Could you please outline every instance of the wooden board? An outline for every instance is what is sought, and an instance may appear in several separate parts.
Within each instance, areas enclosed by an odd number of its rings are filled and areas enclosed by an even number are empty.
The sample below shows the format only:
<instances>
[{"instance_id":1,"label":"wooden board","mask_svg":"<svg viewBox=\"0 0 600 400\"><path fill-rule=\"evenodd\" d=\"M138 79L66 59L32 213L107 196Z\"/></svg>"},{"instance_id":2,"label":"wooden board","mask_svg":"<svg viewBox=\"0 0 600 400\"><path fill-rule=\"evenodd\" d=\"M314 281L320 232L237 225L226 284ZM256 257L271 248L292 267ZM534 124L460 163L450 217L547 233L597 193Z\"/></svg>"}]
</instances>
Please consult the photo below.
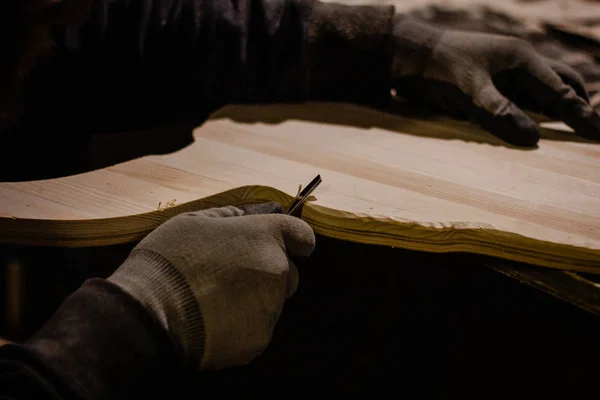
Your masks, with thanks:
<instances>
[{"instance_id":1,"label":"wooden board","mask_svg":"<svg viewBox=\"0 0 600 400\"><path fill-rule=\"evenodd\" d=\"M318 233L345 240L438 252L465 251L556 268L600 273L600 145L579 140L570 133L546 130L537 150L511 148L467 122L399 117L351 105L312 103L302 105L228 106L194 131L195 143L177 152L161 156L149 156L84 174L43 181L0 183L0 243L61 246L95 246L137 241L162 222L179 212L222 205L275 200L287 205L299 187L320 173L324 181L315 193L317 200L305 208L303 217Z\"/></svg>"}]
</instances>

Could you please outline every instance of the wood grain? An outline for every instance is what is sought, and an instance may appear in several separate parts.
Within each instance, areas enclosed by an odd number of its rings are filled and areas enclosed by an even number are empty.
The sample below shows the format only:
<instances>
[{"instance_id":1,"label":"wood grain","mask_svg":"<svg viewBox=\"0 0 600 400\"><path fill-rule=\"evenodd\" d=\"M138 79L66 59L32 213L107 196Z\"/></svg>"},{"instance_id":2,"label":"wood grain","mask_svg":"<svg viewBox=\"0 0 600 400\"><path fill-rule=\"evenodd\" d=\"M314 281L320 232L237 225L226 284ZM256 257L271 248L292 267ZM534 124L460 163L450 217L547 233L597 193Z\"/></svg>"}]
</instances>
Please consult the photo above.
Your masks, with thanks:
<instances>
[{"instance_id":1,"label":"wood grain","mask_svg":"<svg viewBox=\"0 0 600 400\"><path fill-rule=\"evenodd\" d=\"M161 156L148 156L85 174L43 181L0 183L0 239L1 243L60 246L102 246L138 240L165 220L180 212L230 204L269 201L289 202L299 186L320 173L324 181L315 193L317 200L304 208L303 218L320 234L352 241L436 252L473 252L547 267L600 273L600 145L577 139L572 133L546 130L537 149L526 150L509 147L469 123L442 119L406 118L345 104L310 103L301 105L227 106L194 131L194 143L178 152Z\"/></svg>"}]
</instances>

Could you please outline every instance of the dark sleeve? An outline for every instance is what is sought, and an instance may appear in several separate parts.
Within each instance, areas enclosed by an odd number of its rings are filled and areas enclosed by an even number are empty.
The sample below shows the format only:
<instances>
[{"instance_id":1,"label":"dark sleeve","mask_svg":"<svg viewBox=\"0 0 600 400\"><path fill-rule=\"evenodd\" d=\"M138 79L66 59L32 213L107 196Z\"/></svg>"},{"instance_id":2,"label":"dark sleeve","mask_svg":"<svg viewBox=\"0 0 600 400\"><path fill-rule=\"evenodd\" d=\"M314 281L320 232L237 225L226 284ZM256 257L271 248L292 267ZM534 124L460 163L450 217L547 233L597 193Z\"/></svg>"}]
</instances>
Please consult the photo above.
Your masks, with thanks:
<instances>
[{"instance_id":1,"label":"dark sleeve","mask_svg":"<svg viewBox=\"0 0 600 400\"><path fill-rule=\"evenodd\" d=\"M53 87L37 91L48 96L45 101L37 101L40 109L51 106L59 92L63 96L68 85L74 103L71 118L77 117L82 110L77 107L102 111L102 116L137 113L147 119L155 112L168 113L169 107L180 109L186 108L195 113L231 102L258 102L320 100L350 101L371 104L389 99L393 6L353 6L325 3L313 0L95 0L88 21L78 29L56 28L57 56L51 66L53 80L41 79Z\"/></svg>"},{"instance_id":2,"label":"dark sleeve","mask_svg":"<svg viewBox=\"0 0 600 400\"><path fill-rule=\"evenodd\" d=\"M117 287L101 279L91 279L65 301L46 325L24 345L8 345L0 348L0 398L17 399L108 399L131 398L167 398L176 394L180 381L187 373L183 366L180 353L158 322L136 301Z\"/></svg>"},{"instance_id":3,"label":"dark sleeve","mask_svg":"<svg viewBox=\"0 0 600 400\"><path fill-rule=\"evenodd\" d=\"M391 61L394 51L393 30L394 10L393 6L354 6L329 3L315 2L308 24L308 41L307 72L309 76L307 90L310 99L348 101L373 105L387 101L390 97L391 79Z\"/></svg>"}]
</instances>

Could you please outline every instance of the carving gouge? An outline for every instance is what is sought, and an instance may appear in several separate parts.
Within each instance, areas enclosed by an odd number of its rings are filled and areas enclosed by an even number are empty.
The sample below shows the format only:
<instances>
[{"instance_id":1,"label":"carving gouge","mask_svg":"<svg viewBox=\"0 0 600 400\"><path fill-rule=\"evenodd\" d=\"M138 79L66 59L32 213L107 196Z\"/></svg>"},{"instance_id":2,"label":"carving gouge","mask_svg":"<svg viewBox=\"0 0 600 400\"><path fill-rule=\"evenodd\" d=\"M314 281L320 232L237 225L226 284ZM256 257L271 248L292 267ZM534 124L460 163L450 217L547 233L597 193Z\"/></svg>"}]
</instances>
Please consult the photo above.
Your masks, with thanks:
<instances>
[{"instance_id":1,"label":"carving gouge","mask_svg":"<svg viewBox=\"0 0 600 400\"><path fill-rule=\"evenodd\" d=\"M286 214L300 217L302 208L303 205L311 194L318 186L322 181L320 175L317 175L291 202L287 209Z\"/></svg>"}]
</instances>

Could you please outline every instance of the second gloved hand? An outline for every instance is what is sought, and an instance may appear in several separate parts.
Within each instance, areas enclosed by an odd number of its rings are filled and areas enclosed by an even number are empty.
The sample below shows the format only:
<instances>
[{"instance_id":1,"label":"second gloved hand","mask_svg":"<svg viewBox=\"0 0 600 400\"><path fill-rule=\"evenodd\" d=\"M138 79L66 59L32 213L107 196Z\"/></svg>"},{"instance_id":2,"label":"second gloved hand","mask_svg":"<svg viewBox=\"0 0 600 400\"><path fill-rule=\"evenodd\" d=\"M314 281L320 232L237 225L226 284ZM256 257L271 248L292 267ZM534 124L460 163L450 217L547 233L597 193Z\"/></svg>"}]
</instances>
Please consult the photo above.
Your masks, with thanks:
<instances>
[{"instance_id":1,"label":"second gloved hand","mask_svg":"<svg viewBox=\"0 0 600 400\"><path fill-rule=\"evenodd\" d=\"M531 146L537 143L539 136L536 125L522 110L527 109L564 122L573 128L578 135L594 140L600 140L600 116L589 106L582 78L571 68L558 62L546 59L536 53L530 44L522 40L506 36L479 33L442 30L423 24L407 16L397 16L394 28L394 38L396 45L392 73L395 88L399 95L437 107L455 116L472 119L493 134L514 145Z\"/></svg>"},{"instance_id":2,"label":"second gloved hand","mask_svg":"<svg viewBox=\"0 0 600 400\"><path fill-rule=\"evenodd\" d=\"M293 294L297 286L298 277L296 269L287 255L309 256L314 249L315 239L312 229L301 219L281 214L247 215L253 213L273 212L267 205L244 207L226 207L182 214L164 223L139 243L127 259L108 280L119 286L143 304L160 322L181 349L188 364L199 369L215 369L247 363L264 350L269 342L276 322L281 312L285 299Z\"/></svg>"}]
</instances>

